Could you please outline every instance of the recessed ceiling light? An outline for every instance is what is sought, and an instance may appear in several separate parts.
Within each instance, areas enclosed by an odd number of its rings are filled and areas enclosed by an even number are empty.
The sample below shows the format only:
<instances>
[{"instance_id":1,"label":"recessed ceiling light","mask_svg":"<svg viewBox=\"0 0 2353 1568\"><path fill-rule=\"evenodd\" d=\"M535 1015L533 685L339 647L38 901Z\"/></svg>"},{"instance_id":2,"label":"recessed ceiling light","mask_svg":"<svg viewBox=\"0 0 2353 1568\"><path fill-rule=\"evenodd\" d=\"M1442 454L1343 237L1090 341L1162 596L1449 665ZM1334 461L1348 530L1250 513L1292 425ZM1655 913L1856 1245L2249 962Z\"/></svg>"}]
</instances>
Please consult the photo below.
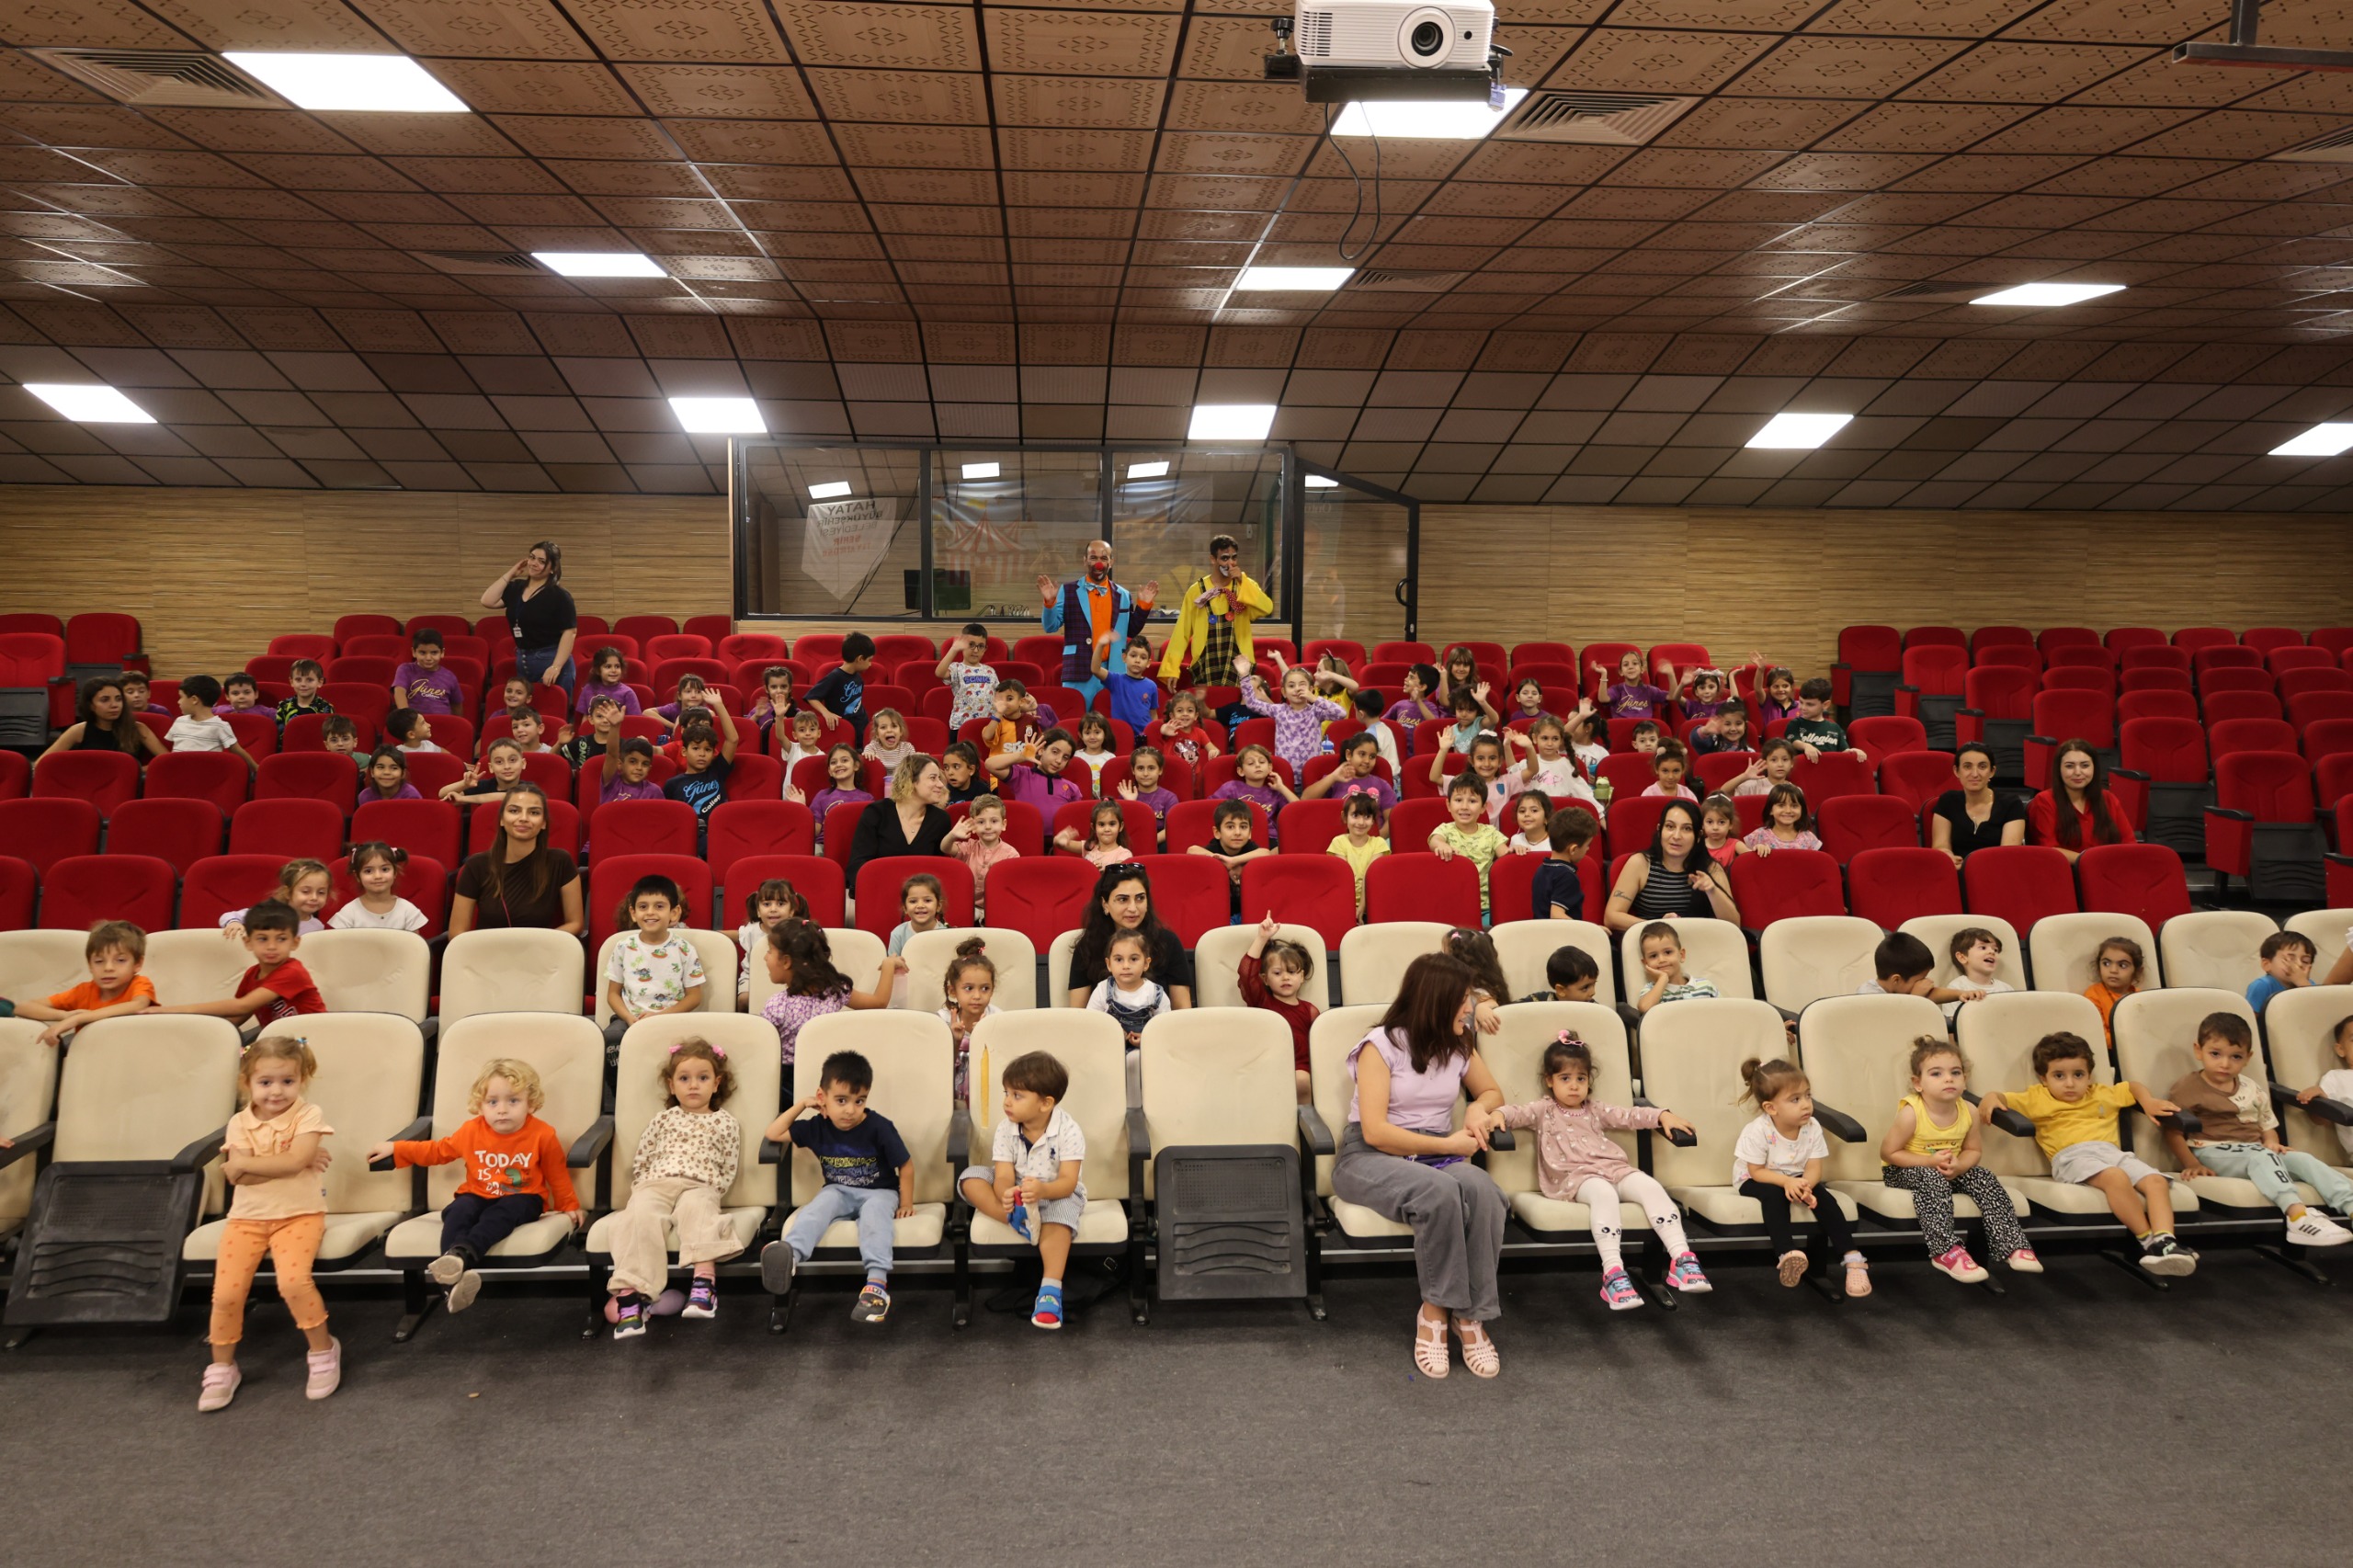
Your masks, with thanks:
<instances>
[{"instance_id":1,"label":"recessed ceiling light","mask_svg":"<svg viewBox=\"0 0 2353 1568\"><path fill-rule=\"evenodd\" d=\"M809 487L809 496L814 500L833 499L850 495L853 487L847 482L828 482L813 484Z\"/></svg>"},{"instance_id":2,"label":"recessed ceiling light","mask_svg":"<svg viewBox=\"0 0 2353 1568\"><path fill-rule=\"evenodd\" d=\"M1824 414L1783 413L1776 415L1745 444L1750 449L1807 449L1818 448L1851 420L1852 415L1840 413Z\"/></svg>"},{"instance_id":3,"label":"recessed ceiling light","mask_svg":"<svg viewBox=\"0 0 2353 1568\"><path fill-rule=\"evenodd\" d=\"M1264 440L1269 433L1278 406L1269 404L1204 405L1193 408L1187 438L1193 440Z\"/></svg>"},{"instance_id":4,"label":"recessed ceiling light","mask_svg":"<svg viewBox=\"0 0 2353 1568\"><path fill-rule=\"evenodd\" d=\"M1305 475L1304 483L1307 489L1335 489L1340 487L1338 481L1319 475Z\"/></svg>"},{"instance_id":5,"label":"recessed ceiling light","mask_svg":"<svg viewBox=\"0 0 2353 1568\"><path fill-rule=\"evenodd\" d=\"M969 480L993 479L1000 477L1001 464L993 461L967 463L961 465L961 472L962 478Z\"/></svg>"},{"instance_id":6,"label":"recessed ceiling light","mask_svg":"<svg viewBox=\"0 0 2353 1568\"><path fill-rule=\"evenodd\" d=\"M25 383L25 388L68 419L87 423L156 424L155 419L113 387L98 384Z\"/></svg>"},{"instance_id":7,"label":"recessed ceiling light","mask_svg":"<svg viewBox=\"0 0 2353 1568\"><path fill-rule=\"evenodd\" d=\"M2268 455L2303 457L2335 457L2353 449L2353 422L2325 422L2316 425L2279 446L2271 449Z\"/></svg>"},{"instance_id":8,"label":"recessed ceiling light","mask_svg":"<svg viewBox=\"0 0 2353 1568\"><path fill-rule=\"evenodd\" d=\"M1126 477L1130 481L1163 477L1168 473L1170 465L1166 460L1156 460L1131 464L1126 472Z\"/></svg>"},{"instance_id":9,"label":"recessed ceiling light","mask_svg":"<svg viewBox=\"0 0 2353 1568\"><path fill-rule=\"evenodd\" d=\"M701 397L675 397L668 399L684 429L695 434L750 434L765 432L766 427L755 401L748 398Z\"/></svg>"},{"instance_id":10,"label":"recessed ceiling light","mask_svg":"<svg viewBox=\"0 0 2353 1568\"><path fill-rule=\"evenodd\" d=\"M1251 267L1244 268L1233 286L1235 290L1329 291L1340 288L1353 273L1354 268L1347 267Z\"/></svg>"},{"instance_id":11,"label":"recessed ceiling light","mask_svg":"<svg viewBox=\"0 0 2353 1568\"><path fill-rule=\"evenodd\" d=\"M2126 286L2119 284L2069 283L2029 283L1973 299L1971 303L1983 306L2051 307L2071 305L2121 290Z\"/></svg>"},{"instance_id":12,"label":"recessed ceiling light","mask_svg":"<svg viewBox=\"0 0 2353 1568\"><path fill-rule=\"evenodd\" d=\"M301 108L313 110L464 113L469 107L407 56L357 53L291 53L236 51L223 57Z\"/></svg>"},{"instance_id":13,"label":"recessed ceiling light","mask_svg":"<svg viewBox=\"0 0 2353 1568\"><path fill-rule=\"evenodd\" d=\"M1359 101L1347 104L1334 122L1330 133L1336 136L1365 136L1443 140L1474 140L1485 138L1528 94L1525 88L1506 87L1502 109L1491 108L1485 101L1465 100L1440 102L1389 101Z\"/></svg>"},{"instance_id":14,"label":"recessed ceiling light","mask_svg":"<svg viewBox=\"0 0 2353 1568\"><path fill-rule=\"evenodd\" d=\"M667 276L657 263L641 253L581 253L546 252L533 254L534 258L556 273L567 277L626 277L662 278Z\"/></svg>"}]
</instances>

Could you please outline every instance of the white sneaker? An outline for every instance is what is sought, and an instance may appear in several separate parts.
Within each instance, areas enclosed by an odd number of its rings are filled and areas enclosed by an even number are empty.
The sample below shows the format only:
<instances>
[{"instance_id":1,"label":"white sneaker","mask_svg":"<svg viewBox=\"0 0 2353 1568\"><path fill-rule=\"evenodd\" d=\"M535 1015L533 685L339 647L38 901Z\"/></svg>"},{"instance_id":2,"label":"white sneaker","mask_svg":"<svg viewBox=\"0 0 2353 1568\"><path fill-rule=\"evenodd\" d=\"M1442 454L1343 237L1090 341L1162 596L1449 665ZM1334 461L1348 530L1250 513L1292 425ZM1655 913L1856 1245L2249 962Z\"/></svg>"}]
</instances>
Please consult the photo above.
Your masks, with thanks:
<instances>
[{"instance_id":1,"label":"white sneaker","mask_svg":"<svg viewBox=\"0 0 2353 1568\"><path fill-rule=\"evenodd\" d=\"M2301 1245L2313 1247L2332 1247L2353 1242L2353 1233L2322 1216L2308 1206L2302 1218L2288 1221L2287 1231L2288 1238Z\"/></svg>"}]
</instances>

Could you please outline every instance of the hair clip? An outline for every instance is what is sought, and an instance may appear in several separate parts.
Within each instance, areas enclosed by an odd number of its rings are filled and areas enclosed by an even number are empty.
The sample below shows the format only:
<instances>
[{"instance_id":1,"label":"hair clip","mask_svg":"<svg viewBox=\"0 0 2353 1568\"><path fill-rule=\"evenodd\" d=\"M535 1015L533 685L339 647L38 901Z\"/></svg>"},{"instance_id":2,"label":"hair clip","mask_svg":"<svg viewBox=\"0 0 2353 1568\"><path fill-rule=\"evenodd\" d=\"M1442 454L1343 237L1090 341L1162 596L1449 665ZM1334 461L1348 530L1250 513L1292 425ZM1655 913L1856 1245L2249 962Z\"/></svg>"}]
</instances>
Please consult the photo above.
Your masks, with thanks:
<instances>
[{"instance_id":1,"label":"hair clip","mask_svg":"<svg viewBox=\"0 0 2353 1568\"><path fill-rule=\"evenodd\" d=\"M723 1047L710 1041L703 1041L706 1048L710 1050L715 1059L723 1062L727 1054ZM675 1057L686 1041L675 1042L667 1048L668 1054Z\"/></svg>"}]
</instances>

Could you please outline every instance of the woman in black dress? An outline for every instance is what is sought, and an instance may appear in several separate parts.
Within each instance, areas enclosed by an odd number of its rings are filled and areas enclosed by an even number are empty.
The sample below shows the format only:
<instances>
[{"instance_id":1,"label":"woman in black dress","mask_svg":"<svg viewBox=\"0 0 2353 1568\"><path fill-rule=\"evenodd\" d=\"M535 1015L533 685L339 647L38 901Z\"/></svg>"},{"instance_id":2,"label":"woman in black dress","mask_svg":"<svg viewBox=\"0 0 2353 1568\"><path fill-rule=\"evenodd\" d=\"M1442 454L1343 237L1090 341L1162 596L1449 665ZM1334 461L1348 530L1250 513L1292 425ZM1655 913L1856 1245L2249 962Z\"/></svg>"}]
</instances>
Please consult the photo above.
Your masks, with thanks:
<instances>
[{"instance_id":1,"label":"woman in black dress","mask_svg":"<svg viewBox=\"0 0 2353 1568\"><path fill-rule=\"evenodd\" d=\"M128 711L126 699L118 677L101 676L85 680L77 690L76 722L61 732L40 757L65 751L119 751L142 763L149 757L165 755L165 747L153 731Z\"/></svg>"},{"instance_id":2,"label":"woman in black dress","mask_svg":"<svg viewBox=\"0 0 2353 1568\"><path fill-rule=\"evenodd\" d=\"M918 752L902 760L894 773L885 797L866 807L858 818L845 873L853 891L860 869L870 860L890 857L946 855L969 835L964 824L951 820L947 811L948 788L938 760Z\"/></svg>"},{"instance_id":3,"label":"woman in black dress","mask_svg":"<svg viewBox=\"0 0 2353 1568\"><path fill-rule=\"evenodd\" d=\"M1968 856L1982 848L2025 844L2029 822L2025 806L2012 796L1997 794L1992 787L1995 767L1992 752L1981 743L1963 743L1956 752L1956 771L1962 788L1944 791L1932 807L1929 821L1932 847L1946 853L1958 869Z\"/></svg>"},{"instance_id":4,"label":"woman in black dress","mask_svg":"<svg viewBox=\"0 0 2353 1568\"><path fill-rule=\"evenodd\" d=\"M581 881L573 857L547 844L548 797L538 785L523 781L508 791L501 808L498 828L489 849L468 858L459 872L448 929L453 937L476 929L536 927L581 934L585 926Z\"/></svg>"},{"instance_id":5,"label":"woman in black dress","mask_svg":"<svg viewBox=\"0 0 2353 1568\"><path fill-rule=\"evenodd\" d=\"M1131 862L1107 867L1099 876L1071 962L1067 1004L1074 1008L1084 1007L1094 989L1109 977L1105 957L1113 936L1124 932L1142 932L1154 953L1149 976L1168 993L1171 1008L1185 1009L1193 1006L1193 971L1190 958L1176 934L1153 915L1150 878L1143 869Z\"/></svg>"}]
</instances>

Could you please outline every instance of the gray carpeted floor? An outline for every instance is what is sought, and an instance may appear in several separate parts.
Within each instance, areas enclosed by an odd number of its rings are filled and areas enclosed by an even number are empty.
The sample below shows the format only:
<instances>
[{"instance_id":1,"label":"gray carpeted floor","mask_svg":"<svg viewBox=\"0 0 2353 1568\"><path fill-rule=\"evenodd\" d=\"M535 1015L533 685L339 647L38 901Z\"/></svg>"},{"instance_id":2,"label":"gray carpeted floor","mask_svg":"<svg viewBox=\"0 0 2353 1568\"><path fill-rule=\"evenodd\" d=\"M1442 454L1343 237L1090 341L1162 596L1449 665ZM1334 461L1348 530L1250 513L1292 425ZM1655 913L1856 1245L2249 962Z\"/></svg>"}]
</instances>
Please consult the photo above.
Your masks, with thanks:
<instances>
[{"instance_id":1,"label":"gray carpeted floor","mask_svg":"<svg viewBox=\"0 0 2353 1568\"><path fill-rule=\"evenodd\" d=\"M665 1320L642 1341L581 1340L574 1296L489 1290L473 1311L394 1346L390 1297L329 1298L347 1355L343 1392L315 1406L302 1400L301 1343L275 1303L255 1311L239 1401L216 1416L193 1410L203 1352L196 1302L169 1332L45 1334L0 1361L0 1468L12 1499L6 1552L12 1563L338 1564L628 1562L1392 1563L1448 1557L1861 1564L1928 1560L2084 1565L2189 1561L2296 1566L2345 1560L2340 1487L2353 1392L2353 1287L2317 1289L2255 1258L2211 1254L2204 1272L2161 1296L2092 1257L2068 1257L1998 1301L1907 1262L1879 1267L1876 1299L1836 1307L1752 1267L1722 1267L1713 1297L1611 1318L1586 1273L1507 1273L1500 1381L1417 1381L1409 1365L1410 1278L1391 1274L1334 1278L1324 1325L1295 1308L1165 1309L1138 1329L1114 1298L1057 1336L994 1314L953 1334L943 1291L909 1285L882 1329L849 1324L846 1291L807 1291L789 1338L770 1339L756 1299L739 1290L715 1324Z\"/></svg>"}]
</instances>

